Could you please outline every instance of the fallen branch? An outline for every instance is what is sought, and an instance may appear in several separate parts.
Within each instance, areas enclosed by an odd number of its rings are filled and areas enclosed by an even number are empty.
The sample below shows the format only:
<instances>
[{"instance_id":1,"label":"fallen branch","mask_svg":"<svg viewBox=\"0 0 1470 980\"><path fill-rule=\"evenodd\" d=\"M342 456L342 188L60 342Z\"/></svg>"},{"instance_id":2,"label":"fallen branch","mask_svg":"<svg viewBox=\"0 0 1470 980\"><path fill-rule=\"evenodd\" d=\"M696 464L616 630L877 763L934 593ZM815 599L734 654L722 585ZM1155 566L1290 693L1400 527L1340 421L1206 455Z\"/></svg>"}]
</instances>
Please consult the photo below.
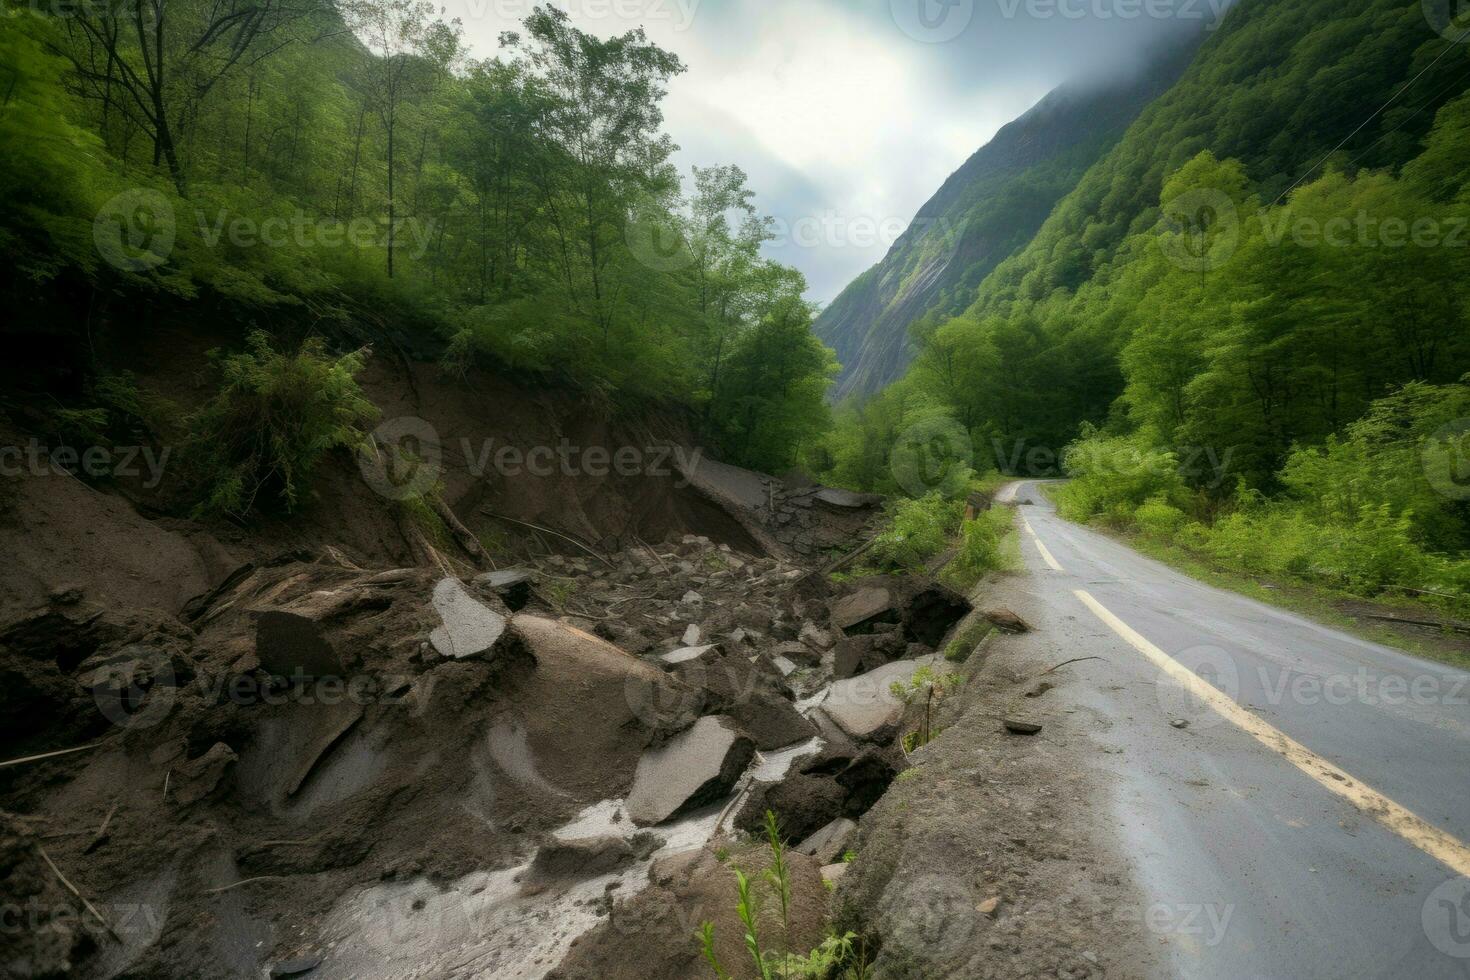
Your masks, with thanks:
<instances>
[{"instance_id":1,"label":"fallen branch","mask_svg":"<svg viewBox=\"0 0 1470 980\"><path fill-rule=\"evenodd\" d=\"M286 876L280 875L262 875L244 879L233 883L204 891L203 894L216 894L224 892L240 886L260 881L278 879Z\"/></svg>"},{"instance_id":2,"label":"fallen branch","mask_svg":"<svg viewBox=\"0 0 1470 980\"><path fill-rule=\"evenodd\" d=\"M487 562L494 568L494 563L489 558L479 541L457 517L447 503L437 494L430 494L429 498L432 508L446 525L463 549L478 561Z\"/></svg>"},{"instance_id":3,"label":"fallen branch","mask_svg":"<svg viewBox=\"0 0 1470 980\"><path fill-rule=\"evenodd\" d=\"M83 854L90 853L109 839L108 828L119 806L119 801L115 801L107 813L92 839L84 849Z\"/></svg>"},{"instance_id":4,"label":"fallen branch","mask_svg":"<svg viewBox=\"0 0 1470 980\"><path fill-rule=\"evenodd\" d=\"M639 537L635 535L634 540L646 550L654 559L665 574L669 573L669 569L662 559L654 549Z\"/></svg>"},{"instance_id":5,"label":"fallen branch","mask_svg":"<svg viewBox=\"0 0 1470 980\"><path fill-rule=\"evenodd\" d=\"M1470 634L1470 627L1448 622L1436 622L1424 620L1411 619L1379 614L1365 614L1365 618L1381 621L1449 631L1460 633Z\"/></svg>"},{"instance_id":6,"label":"fallen branch","mask_svg":"<svg viewBox=\"0 0 1470 980\"><path fill-rule=\"evenodd\" d=\"M1092 660L1103 660L1105 659L1097 656L1091 656L1087 657L1075 658L1063 662L1043 672L1040 676L1051 674L1065 666L1081 662Z\"/></svg>"},{"instance_id":7,"label":"fallen branch","mask_svg":"<svg viewBox=\"0 0 1470 980\"><path fill-rule=\"evenodd\" d=\"M109 934L116 940L121 943L122 939L109 922L80 892L65 876L56 865L42 846L37 843L37 849L49 867L61 882L106 929Z\"/></svg>"},{"instance_id":8,"label":"fallen branch","mask_svg":"<svg viewBox=\"0 0 1470 980\"><path fill-rule=\"evenodd\" d=\"M596 551L571 536L529 522L525 522L483 509L482 513L492 518L504 521L536 531L550 534L568 542L605 564L610 568L617 568L614 563Z\"/></svg>"},{"instance_id":9,"label":"fallen branch","mask_svg":"<svg viewBox=\"0 0 1470 980\"><path fill-rule=\"evenodd\" d=\"M83 751L98 747L101 742L87 745L3 761L0 761L0 768L51 758Z\"/></svg>"}]
</instances>

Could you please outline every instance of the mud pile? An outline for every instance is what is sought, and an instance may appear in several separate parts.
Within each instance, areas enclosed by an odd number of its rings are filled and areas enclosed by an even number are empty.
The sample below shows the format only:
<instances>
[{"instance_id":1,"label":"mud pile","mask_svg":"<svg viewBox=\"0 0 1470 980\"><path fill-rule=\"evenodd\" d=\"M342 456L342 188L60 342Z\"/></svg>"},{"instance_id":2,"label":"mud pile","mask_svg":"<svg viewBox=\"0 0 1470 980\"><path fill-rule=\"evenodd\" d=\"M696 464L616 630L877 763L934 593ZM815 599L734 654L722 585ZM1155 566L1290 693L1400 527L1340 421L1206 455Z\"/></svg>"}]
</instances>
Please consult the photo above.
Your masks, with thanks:
<instances>
[{"instance_id":1,"label":"mud pile","mask_svg":"<svg viewBox=\"0 0 1470 980\"><path fill-rule=\"evenodd\" d=\"M819 941L826 907L819 869L837 861L857 819L907 764L894 742L904 712L887 681L908 676L965 605L927 581L814 587L810 564L688 536L606 554L555 554L463 578L425 567L368 567L331 548L242 563L174 613L119 605L84 588L60 590L0 626L0 657L6 665L5 719L30 754L64 753L0 768L0 805L7 812L3 857L45 931L12 935L3 958L25 976L396 976L542 977L591 975L638 946L649 953L637 976L687 977L694 946L689 929L655 928L673 909L698 910L733 938L733 881L715 846L758 864L758 850L739 842L772 809L793 844L816 838L793 863L801 941ZM855 603L872 613L853 621Z\"/></svg>"}]
</instances>

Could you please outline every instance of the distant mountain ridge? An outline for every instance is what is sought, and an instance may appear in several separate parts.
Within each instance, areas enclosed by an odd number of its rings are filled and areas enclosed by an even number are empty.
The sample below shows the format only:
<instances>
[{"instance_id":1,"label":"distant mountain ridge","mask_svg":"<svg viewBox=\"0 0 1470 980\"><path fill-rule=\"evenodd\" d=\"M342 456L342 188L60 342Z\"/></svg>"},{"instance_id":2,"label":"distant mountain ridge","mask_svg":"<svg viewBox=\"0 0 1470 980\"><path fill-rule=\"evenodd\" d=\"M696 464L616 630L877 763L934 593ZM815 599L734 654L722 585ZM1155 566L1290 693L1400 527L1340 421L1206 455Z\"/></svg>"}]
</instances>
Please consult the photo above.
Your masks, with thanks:
<instances>
[{"instance_id":1,"label":"distant mountain ridge","mask_svg":"<svg viewBox=\"0 0 1470 980\"><path fill-rule=\"evenodd\" d=\"M1000 131L945 181L880 263L858 277L822 312L813 329L835 351L843 367L832 392L835 400L874 393L901 376L910 359L908 333L911 323L929 318L940 319L960 313L973 303L979 284L997 265L1031 241L1059 200L1072 191L1085 172L1113 146L1145 107L1174 83L1192 58L1198 39L1158 50L1147 67L1130 79L1101 86L1062 85Z\"/></svg>"}]
</instances>

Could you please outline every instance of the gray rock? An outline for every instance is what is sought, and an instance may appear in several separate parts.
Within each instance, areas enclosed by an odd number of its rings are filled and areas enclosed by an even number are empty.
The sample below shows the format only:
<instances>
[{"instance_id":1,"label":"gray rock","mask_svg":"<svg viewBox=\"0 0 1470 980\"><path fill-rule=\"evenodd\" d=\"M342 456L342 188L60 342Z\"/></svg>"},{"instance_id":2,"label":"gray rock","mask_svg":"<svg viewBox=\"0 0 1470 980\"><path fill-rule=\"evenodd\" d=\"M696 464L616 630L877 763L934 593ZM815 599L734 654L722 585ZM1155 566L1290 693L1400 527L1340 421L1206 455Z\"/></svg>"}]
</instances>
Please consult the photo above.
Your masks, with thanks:
<instances>
[{"instance_id":1,"label":"gray rock","mask_svg":"<svg viewBox=\"0 0 1470 980\"><path fill-rule=\"evenodd\" d=\"M898 615L893 606L892 595L887 589L869 586L834 601L830 607L831 624L844 631L858 630L880 620L890 622L896 621Z\"/></svg>"},{"instance_id":2,"label":"gray rock","mask_svg":"<svg viewBox=\"0 0 1470 980\"><path fill-rule=\"evenodd\" d=\"M803 643L819 651L824 651L832 647L834 641L830 632L820 628L813 623L807 622L801 627L798 638Z\"/></svg>"},{"instance_id":3,"label":"gray rock","mask_svg":"<svg viewBox=\"0 0 1470 980\"><path fill-rule=\"evenodd\" d=\"M856 822L847 818L838 818L829 823L803 841L794 848L797 852L814 858L823 865L832 864L842 857L856 833L858 826Z\"/></svg>"},{"instance_id":4,"label":"gray rock","mask_svg":"<svg viewBox=\"0 0 1470 980\"><path fill-rule=\"evenodd\" d=\"M904 657L908 647L901 633L896 630L842 637L833 649L833 677L838 680L850 678L873 670ZM924 653L933 652L924 647Z\"/></svg>"},{"instance_id":5,"label":"gray rock","mask_svg":"<svg viewBox=\"0 0 1470 980\"><path fill-rule=\"evenodd\" d=\"M786 641L778 644L769 651L772 658L780 657L804 665L815 665L821 661L821 652L804 643L796 641Z\"/></svg>"},{"instance_id":6,"label":"gray rock","mask_svg":"<svg viewBox=\"0 0 1470 980\"><path fill-rule=\"evenodd\" d=\"M435 586L432 603L443 624L431 632L430 641L441 655L459 660L481 656L493 648L505 631L507 620L474 598L456 578L444 578Z\"/></svg>"},{"instance_id":7,"label":"gray rock","mask_svg":"<svg viewBox=\"0 0 1470 980\"><path fill-rule=\"evenodd\" d=\"M673 666L699 660L706 660L713 656L713 652L718 650L718 645L712 645L691 646L679 648L663 655L659 658L662 663L669 666Z\"/></svg>"},{"instance_id":8,"label":"gray rock","mask_svg":"<svg viewBox=\"0 0 1470 980\"><path fill-rule=\"evenodd\" d=\"M526 606L533 597L533 574L528 568L516 567L482 574L473 578L473 584L480 588L496 593L512 611L518 611Z\"/></svg>"},{"instance_id":9,"label":"gray rock","mask_svg":"<svg viewBox=\"0 0 1470 980\"><path fill-rule=\"evenodd\" d=\"M752 740L738 733L729 719L708 715L662 746L645 752L638 764L633 785L624 808L636 825L645 826L658 824L703 805L716 802L728 794L753 757L755 746Z\"/></svg>"},{"instance_id":10,"label":"gray rock","mask_svg":"<svg viewBox=\"0 0 1470 980\"><path fill-rule=\"evenodd\" d=\"M829 506L840 509L858 509L876 506L882 502L883 497L872 494L863 494L837 488L823 488L814 495L816 500Z\"/></svg>"},{"instance_id":11,"label":"gray rock","mask_svg":"<svg viewBox=\"0 0 1470 980\"><path fill-rule=\"evenodd\" d=\"M681 641L684 647L690 647L698 645L700 642L702 634L698 624L691 624L686 628Z\"/></svg>"},{"instance_id":12,"label":"gray rock","mask_svg":"<svg viewBox=\"0 0 1470 980\"><path fill-rule=\"evenodd\" d=\"M881 741L895 734L902 715L903 705L891 692L890 687L895 682L905 683L921 666L931 666L937 671L947 666L942 657L937 655L914 661L897 661L856 677L834 682L820 708L847 736L860 741Z\"/></svg>"},{"instance_id":13,"label":"gray rock","mask_svg":"<svg viewBox=\"0 0 1470 980\"><path fill-rule=\"evenodd\" d=\"M528 569L520 567L492 571L476 576L473 580L475 584L484 586L493 590L498 590L522 583L532 581L533 573Z\"/></svg>"}]
</instances>

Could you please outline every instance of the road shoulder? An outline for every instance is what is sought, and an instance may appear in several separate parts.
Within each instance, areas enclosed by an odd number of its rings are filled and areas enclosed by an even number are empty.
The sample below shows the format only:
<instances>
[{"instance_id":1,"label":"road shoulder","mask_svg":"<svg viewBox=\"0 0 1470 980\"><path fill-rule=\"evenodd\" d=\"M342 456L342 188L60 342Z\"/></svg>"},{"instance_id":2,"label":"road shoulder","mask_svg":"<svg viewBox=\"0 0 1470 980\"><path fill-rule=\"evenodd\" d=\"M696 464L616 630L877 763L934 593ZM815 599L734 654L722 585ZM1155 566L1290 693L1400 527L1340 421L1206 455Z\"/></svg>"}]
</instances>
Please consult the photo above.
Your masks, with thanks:
<instances>
[{"instance_id":1,"label":"road shoulder","mask_svg":"<svg viewBox=\"0 0 1470 980\"><path fill-rule=\"evenodd\" d=\"M1034 579L1028 574L1001 574L984 581L974 596L980 610L1008 607L1034 628L1025 635L992 634L965 663L966 686L947 708L943 734L913 755L914 766L862 820L858 854L837 891L838 926L872 934L883 944L874 969L879 977L1062 977L1141 976L1159 972L1157 954L1145 931L1142 895L1134 889L1121 851L1106 822L1104 767L1088 756L1103 751L1089 736L1091 716L1076 709L1083 675L1069 666L1046 673L1064 661L1087 654L1063 642L1064 631L1034 591ZM1004 718L1042 726L1034 736L1007 732Z\"/></svg>"}]
</instances>

